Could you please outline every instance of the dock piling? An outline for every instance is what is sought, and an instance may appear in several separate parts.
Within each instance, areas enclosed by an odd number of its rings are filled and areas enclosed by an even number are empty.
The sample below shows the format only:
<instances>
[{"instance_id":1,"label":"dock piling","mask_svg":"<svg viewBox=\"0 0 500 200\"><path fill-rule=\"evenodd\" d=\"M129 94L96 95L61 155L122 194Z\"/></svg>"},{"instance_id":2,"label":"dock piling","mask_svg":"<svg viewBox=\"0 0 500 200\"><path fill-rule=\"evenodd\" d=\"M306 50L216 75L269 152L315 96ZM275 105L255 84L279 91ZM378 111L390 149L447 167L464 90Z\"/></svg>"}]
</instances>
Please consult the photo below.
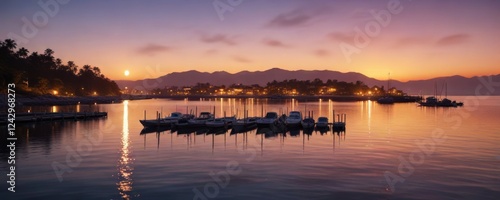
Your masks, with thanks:
<instances>
[{"instance_id":1,"label":"dock piling","mask_svg":"<svg viewBox=\"0 0 500 200\"><path fill-rule=\"evenodd\" d=\"M332 113L333 113L332 116L333 123L335 123L335 110L333 110Z\"/></svg>"}]
</instances>

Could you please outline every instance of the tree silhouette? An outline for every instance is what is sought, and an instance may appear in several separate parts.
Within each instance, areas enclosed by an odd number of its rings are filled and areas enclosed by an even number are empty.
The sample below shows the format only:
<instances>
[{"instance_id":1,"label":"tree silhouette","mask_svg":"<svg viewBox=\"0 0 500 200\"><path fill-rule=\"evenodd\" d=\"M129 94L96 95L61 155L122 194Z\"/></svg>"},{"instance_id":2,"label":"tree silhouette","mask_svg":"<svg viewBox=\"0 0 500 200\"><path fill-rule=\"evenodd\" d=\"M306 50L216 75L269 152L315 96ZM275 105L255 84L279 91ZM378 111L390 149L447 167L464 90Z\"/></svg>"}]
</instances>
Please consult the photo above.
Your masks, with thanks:
<instances>
[{"instance_id":1,"label":"tree silhouette","mask_svg":"<svg viewBox=\"0 0 500 200\"><path fill-rule=\"evenodd\" d=\"M26 48L22 47L16 50L18 44L10 38L0 42L0 83L4 84L9 83L15 83L17 88L16 93L51 94L54 90L61 95L120 95L120 90L116 83L112 81L102 74L100 69L95 66L86 65L81 69L72 61L68 61L66 66L61 59L53 57L55 53L52 49L48 48L41 54L34 52L30 53ZM5 92L5 88L1 88L0 91Z\"/></svg>"}]
</instances>

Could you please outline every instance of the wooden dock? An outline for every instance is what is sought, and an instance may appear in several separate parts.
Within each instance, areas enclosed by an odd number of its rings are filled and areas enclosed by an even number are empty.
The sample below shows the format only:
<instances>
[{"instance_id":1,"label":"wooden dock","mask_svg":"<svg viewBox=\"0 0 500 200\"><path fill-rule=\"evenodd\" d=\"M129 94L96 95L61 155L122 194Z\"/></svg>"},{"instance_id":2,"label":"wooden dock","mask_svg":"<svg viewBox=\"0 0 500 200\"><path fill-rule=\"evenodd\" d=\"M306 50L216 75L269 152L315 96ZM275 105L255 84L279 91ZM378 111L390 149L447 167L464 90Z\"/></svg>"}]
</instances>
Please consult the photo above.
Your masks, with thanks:
<instances>
[{"instance_id":1,"label":"wooden dock","mask_svg":"<svg viewBox=\"0 0 500 200\"><path fill-rule=\"evenodd\" d=\"M335 120L335 110L333 110L333 119L332 128L334 131L338 131L345 130L346 124L346 122L347 114L337 114L337 120Z\"/></svg>"},{"instance_id":2,"label":"wooden dock","mask_svg":"<svg viewBox=\"0 0 500 200\"><path fill-rule=\"evenodd\" d=\"M43 121L66 120L79 120L97 118L107 117L107 112L56 112L54 113L16 113L15 118L15 123L26 123ZM0 116L0 124L6 124L7 122L7 114Z\"/></svg>"}]
</instances>

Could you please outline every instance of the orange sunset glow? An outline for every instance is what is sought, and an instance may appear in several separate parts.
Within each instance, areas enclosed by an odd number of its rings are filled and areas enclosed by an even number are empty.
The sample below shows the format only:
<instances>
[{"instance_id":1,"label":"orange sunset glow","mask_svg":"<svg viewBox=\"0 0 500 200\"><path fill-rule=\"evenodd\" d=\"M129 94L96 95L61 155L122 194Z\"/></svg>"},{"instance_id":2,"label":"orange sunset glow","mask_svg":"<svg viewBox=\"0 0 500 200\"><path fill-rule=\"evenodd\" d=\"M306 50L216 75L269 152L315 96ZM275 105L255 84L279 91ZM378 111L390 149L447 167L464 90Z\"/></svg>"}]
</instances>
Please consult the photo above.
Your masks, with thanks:
<instances>
[{"instance_id":1,"label":"orange sunset glow","mask_svg":"<svg viewBox=\"0 0 500 200\"><path fill-rule=\"evenodd\" d=\"M260 71L275 68L291 70L330 70L344 72L358 72L377 79L386 79L389 72L394 79L403 81L455 75L470 76L498 74L500 61L495 50L500 44L497 38L500 33L498 21L500 4L495 1L464 1L454 2L432 1L315 1L238 1L225 10L208 1L201 3L178 1L158 2L118 1L74 2L58 5L57 13L47 19L46 23L33 24L37 34L26 34L33 32L22 19L31 19L33 14L44 9L38 5L24 2L8 3L1 8L2 38L14 38L19 45L40 53L49 46L65 62L71 60L81 66L87 64L98 67L112 80L133 80L158 77L169 73L192 70L204 72L225 71L234 73L245 70ZM124 73L125 69L133 73Z\"/></svg>"}]
</instances>

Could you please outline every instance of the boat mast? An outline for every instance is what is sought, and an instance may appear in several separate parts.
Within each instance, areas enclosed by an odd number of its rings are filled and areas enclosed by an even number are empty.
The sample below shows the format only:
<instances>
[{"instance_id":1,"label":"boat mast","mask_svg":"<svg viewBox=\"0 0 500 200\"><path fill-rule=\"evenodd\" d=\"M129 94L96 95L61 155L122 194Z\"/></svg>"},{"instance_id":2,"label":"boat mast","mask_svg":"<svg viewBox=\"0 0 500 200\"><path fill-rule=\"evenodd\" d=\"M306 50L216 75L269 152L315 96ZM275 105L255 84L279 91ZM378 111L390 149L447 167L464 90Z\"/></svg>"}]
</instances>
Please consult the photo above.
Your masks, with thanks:
<instances>
[{"instance_id":1,"label":"boat mast","mask_svg":"<svg viewBox=\"0 0 500 200\"><path fill-rule=\"evenodd\" d=\"M434 97L437 98L437 82L435 82L435 86Z\"/></svg>"},{"instance_id":2,"label":"boat mast","mask_svg":"<svg viewBox=\"0 0 500 200\"><path fill-rule=\"evenodd\" d=\"M447 83L445 81L445 98L447 98Z\"/></svg>"},{"instance_id":3,"label":"boat mast","mask_svg":"<svg viewBox=\"0 0 500 200\"><path fill-rule=\"evenodd\" d=\"M390 91L390 71L388 74L387 90Z\"/></svg>"}]
</instances>

